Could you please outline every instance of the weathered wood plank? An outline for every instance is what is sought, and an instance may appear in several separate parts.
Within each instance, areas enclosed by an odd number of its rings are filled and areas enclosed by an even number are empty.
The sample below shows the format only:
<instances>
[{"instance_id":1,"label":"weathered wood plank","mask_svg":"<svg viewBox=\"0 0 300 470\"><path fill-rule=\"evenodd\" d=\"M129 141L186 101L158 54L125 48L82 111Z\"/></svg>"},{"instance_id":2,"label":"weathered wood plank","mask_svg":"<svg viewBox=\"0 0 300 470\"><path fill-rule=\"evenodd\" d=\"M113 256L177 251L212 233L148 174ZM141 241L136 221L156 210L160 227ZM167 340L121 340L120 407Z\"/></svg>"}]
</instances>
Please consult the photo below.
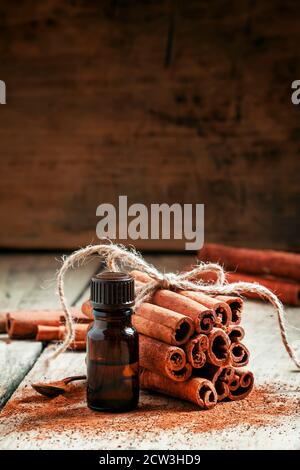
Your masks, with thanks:
<instances>
[{"instance_id":1,"label":"weathered wood plank","mask_svg":"<svg viewBox=\"0 0 300 470\"><path fill-rule=\"evenodd\" d=\"M22 255L3 255L0 259L0 307L1 311L31 308L59 308L59 301L55 291L55 272L59 265L56 255L35 255L26 254ZM32 341L9 340L7 335L0 335L0 407L5 403L30 369L42 351L42 344ZM66 279L66 292L70 304L74 303L85 287L91 274L95 271L97 262L93 261L82 269L70 272Z\"/></svg>"},{"instance_id":2,"label":"weathered wood plank","mask_svg":"<svg viewBox=\"0 0 300 470\"><path fill-rule=\"evenodd\" d=\"M32 2L27 0L17 9L9 2L2 2L0 9L0 29L1 79L7 83L7 105L1 107L1 159L0 215L4 229L0 233L0 247L77 247L95 239L96 207L103 202L117 204L118 195L127 194L131 203L206 203L206 240L223 243L299 250L298 229L299 183L299 107L291 105L291 84L300 74L299 47L299 8L295 0L263 0L255 4L230 0L224 4L216 0L204 3L194 0L187 2L170 2L129 1L125 2L65 2L45 0L32 8ZM180 241L137 241L136 246L174 248L183 247Z\"/></svg>"},{"instance_id":3,"label":"weathered wood plank","mask_svg":"<svg viewBox=\"0 0 300 470\"><path fill-rule=\"evenodd\" d=\"M8 342L9 341L6 335L0 335L0 371L1 369L0 378L0 410L6 402L31 368L42 351L42 344L39 342L17 341Z\"/></svg>"},{"instance_id":4,"label":"weathered wood plank","mask_svg":"<svg viewBox=\"0 0 300 470\"><path fill-rule=\"evenodd\" d=\"M170 398L147 393L141 393L140 411L136 413L126 413L120 416L87 412L84 394L76 405L63 400L63 407L56 408L55 419L57 427L51 430L41 413L43 402L37 403L36 415L32 410L32 401L35 393L30 390L30 383L42 379L53 380L77 373L82 373L85 369L85 353L66 353L54 361L49 370L45 371L44 365L45 351L26 377L4 409L5 413L12 406L13 413L0 418L0 447L4 449L71 448L88 449L126 448L153 449L244 449L281 448L294 449L299 447L300 427L300 416L296 413L264 426L250 425L246 424L227 428L221 431L205 432L190 427L190 421L200 412L186 404ZM246 330L246 342L251 352L251 361L250 368L254 371L257 385L275 384L282 394L292 395L299 392L299 374L295 370L282 345L274 312L271 307L260 302L247 301L243 323ZM289 308L288 313L289 323L300 327L300 309ZM156 426L157 422L163 422L163 416L171 417L177 423L180 415L180 423L170 427ZM167 271L176 264L176 260L168 261L166 257L161 263ZM297 339L296 331L290 329L292 339ZM66 417L72 409L68 425L64 424ZM100 423L105 420L105 432ZM87 298L88 293L84 292L83 299ZM95 423L98 418L98 429ZM84 420L85 427L81 428Z\"/></svg>"}]
</instances>

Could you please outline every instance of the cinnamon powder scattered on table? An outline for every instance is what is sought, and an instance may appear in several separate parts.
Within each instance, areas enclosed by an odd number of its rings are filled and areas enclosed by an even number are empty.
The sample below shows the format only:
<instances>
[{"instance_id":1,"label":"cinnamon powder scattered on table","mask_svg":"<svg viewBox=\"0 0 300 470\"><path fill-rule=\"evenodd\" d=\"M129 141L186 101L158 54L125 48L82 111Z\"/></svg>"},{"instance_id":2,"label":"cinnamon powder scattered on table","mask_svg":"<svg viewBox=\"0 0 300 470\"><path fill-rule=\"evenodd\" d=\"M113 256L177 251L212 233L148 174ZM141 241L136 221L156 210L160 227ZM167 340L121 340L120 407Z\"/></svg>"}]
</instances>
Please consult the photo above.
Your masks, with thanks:
<instances>
[{"instance_id":1,"label":"cinnamon powder scattered on table","mask_svg":"<svg viewBox=\"0 0 300 470\"><path fill-rule=\"evenodd\" d=\"M82 432L87 437L90 431L93 435L104 433L108 430L118 432L130 432L136 435L148 432L156 432L178 428L184 428L192 432L199 433L233 428L239 425L261 426L270 424L275 425L280 423L280 418L285 416L294 415L300 412L299 400L292 397L281 396L269 386L264 388L256 388L247 399L234 402L223 402L211 410L207 411L202 411L196 406L189 403L161 396L157 394L143 393L140 401L140 405L138 409L129 413L115 414L95 412L87 408L85 398L85 384L76 384L68 394L52 399L45 398L36 394L30 387L24 389L21 397L10 400L0 415L2 421L14 415L14 430L19 432L35 430L37 434L36 438L43 439L49 437L49 431L58 433L71 431Z\"/></svg>"}]
</instances>

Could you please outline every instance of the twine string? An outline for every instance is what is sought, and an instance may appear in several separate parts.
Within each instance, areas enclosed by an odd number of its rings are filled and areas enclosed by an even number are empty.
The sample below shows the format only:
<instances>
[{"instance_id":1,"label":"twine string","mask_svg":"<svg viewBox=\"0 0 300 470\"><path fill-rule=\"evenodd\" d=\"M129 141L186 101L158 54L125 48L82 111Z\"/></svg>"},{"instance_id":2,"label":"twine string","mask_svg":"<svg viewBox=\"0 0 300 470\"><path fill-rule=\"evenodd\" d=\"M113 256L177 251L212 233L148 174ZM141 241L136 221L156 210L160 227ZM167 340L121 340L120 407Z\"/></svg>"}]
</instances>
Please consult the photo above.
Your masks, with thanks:
<instances>
[{"instance_id":1,"label":"twine string","mask_svg":"<svg viewBox=\"0 0 300 470\"><path fill-rule=\"evenodd\" d=\"M257 283L241 282L227 283L224 270L219 264L199 262L192 270L182 273L162 273L152 265L146 262L134 248L129 249L121 245L110 243L96 245L91 245L73 252L70 256L64 258L63 263L57 275L57 288L61 304L66 320L66 334L62 343L55 347L53 354L49 356L47 360L52 360L65 351L75 338L75 331L71 313L67 304L64 289L64 280L66 272L71 268L82 265L87 259L96 255L101 257L108 269L113 272L139 270L149 275L151 280L138 290L135 303L135 309L152 297L158 289L183 290L190 290L211 295L240 295L250 293L256 293L271 303L277 313L281 337L286 350L296 366L300 369L300 363L293 348L288 339L284 307L279 299L273 292ZM214 272L217 279L212 283L208 283L201 279L201 274Z\"/></svg>"}]
</instances>

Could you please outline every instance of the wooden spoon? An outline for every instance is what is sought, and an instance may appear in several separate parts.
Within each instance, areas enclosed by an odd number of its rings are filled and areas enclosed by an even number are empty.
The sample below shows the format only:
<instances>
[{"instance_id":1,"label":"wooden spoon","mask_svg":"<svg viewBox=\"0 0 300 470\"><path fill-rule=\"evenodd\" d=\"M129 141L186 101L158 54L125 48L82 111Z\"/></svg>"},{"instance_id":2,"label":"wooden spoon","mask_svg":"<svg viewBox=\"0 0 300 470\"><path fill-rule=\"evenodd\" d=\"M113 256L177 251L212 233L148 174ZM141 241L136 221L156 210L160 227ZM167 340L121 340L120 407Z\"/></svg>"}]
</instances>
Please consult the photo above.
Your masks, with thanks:
<instances>
[{"instance_id":1,"label":"wooden spoon","mask_svg":"<svg viewBox=\"0 0 300 470\"><path fill-rule=\"evenodd\" d=\"M61 380L48 383L35 383L30 385L36 390L36 391L42 395L53 398L59 395L63 394L69 390L68 384L73 381L80 380L84 380L87 378L86 375L81 375L77 376L73 376L65 378Z\"/></svg>"}]
</instances>

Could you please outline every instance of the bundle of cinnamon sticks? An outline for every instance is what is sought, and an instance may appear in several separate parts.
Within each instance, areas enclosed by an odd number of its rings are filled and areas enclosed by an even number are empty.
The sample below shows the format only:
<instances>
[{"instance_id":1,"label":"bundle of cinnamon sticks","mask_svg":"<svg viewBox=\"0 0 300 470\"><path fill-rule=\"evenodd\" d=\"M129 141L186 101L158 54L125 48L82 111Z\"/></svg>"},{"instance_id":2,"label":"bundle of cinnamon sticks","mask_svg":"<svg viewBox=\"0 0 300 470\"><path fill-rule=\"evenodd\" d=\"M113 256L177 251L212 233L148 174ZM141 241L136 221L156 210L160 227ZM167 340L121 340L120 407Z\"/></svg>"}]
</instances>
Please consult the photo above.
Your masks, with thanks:
<instances>
[{"instance_id":1,"label":"bundle of cinnamon sticks","mask_svg":"<svg viewBox=\"0 0 300 470\"><path fill-rule=\"evenodd\" d=\"M243 302L240 297L227 297L223 296L211 297L198 292L188 291L175 292L162 289L156 292L150 302L143 303L136 311L132 322L139 332L140 342L140 350L141 384L142 388L156 391L192 402L205 409L211 409L218 401L227 400L238 400L246 397L252 390L254 381L253 374L240 368L249 362L249 351L243 343L244 331L240 324L242 316ZM143 287L150 279L146 274L134 270L131 274L135 278L137 290ZM84 312L89 308L87 302L84 306Z\"/></svg>"},{"instance_id":2,"label":"bundle of cinnamon sticks","mask_svg":"<svg viewBox=\"0 0 300 470\"><path fill-rule=\"evenodd\" d=\"M239 248L216 244L205 244L203 248L199 251L198 256L201 261L219 263L228 271L227 276L228 283L240 281L249 282L256 282L272 290L280 299L283 303L293 305L300 305L300 254L289 252L269 250L263 250L244 248ZM215 276L212 272L211 275L206 275L206 281L215 281ZM258 294L250 293L244 295L253 298L259 298Z\"/></svg>"}]
</instances>

